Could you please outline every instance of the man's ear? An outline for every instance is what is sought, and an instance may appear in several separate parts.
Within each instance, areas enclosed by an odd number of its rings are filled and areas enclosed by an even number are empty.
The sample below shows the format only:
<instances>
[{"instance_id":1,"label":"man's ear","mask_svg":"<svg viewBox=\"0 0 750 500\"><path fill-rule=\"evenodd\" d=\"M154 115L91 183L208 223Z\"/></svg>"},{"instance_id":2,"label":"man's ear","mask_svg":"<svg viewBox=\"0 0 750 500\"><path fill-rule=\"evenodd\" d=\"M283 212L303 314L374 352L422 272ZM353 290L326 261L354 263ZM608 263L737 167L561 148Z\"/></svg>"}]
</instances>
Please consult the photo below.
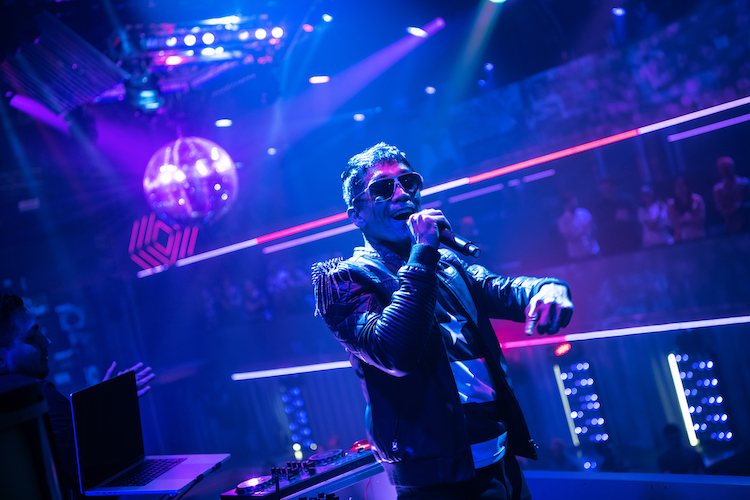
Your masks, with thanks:
<instances>
[{"instance_id":1,"label":"man's ear","mask_svg":"<svg viewBox=\"0 0 750 500\"><path fill-rule=\"evenodd\" d=\"M7 368L9 356L9 352L7 348L4 347L0 347L0 373L7 373Z\"/></svg>"},{"instance_id":2,"label":"man's ear","mask_svg":"<svg viewBox=\"0 0 750 500\"><path fill-rule=\"evenodd\" d=\"M357 227L361 229L366 225L365 221L361 216L359 209L355 207L351 207L347 209L347 215L352 223Z\"/></svg>"}]
</instances>

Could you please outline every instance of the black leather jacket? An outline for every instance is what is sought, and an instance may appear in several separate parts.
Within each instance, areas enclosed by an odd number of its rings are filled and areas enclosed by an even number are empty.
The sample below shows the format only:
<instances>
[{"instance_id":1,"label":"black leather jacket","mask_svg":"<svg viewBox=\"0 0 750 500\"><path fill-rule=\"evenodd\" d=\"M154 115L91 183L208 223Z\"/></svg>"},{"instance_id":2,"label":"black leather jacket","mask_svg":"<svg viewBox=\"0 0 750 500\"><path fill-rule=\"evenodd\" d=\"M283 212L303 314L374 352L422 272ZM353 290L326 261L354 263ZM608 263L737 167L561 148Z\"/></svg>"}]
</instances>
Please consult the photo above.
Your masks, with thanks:
<instances>
[{"instance_id":1,"label":"black leather jacket","mask_svg":"<svg viewBox=\"0 0 750 500\"><path fill-rule=\"evenodd\" d=\"M491 355L486 363L495 383L497 396L509 437L508 453L536 459L536 451L506 372L506 363L488 318L499 318L522 322L530 299L546 283L565 283L552 278L506 278L493 274L479 265L469 265L447 250L438 251L427 245L414 245L408 262L395 255L383 256L370 249L358 247L351 258L320 263L313 266L313 280L316 296L316 314L322 315L331 330L350 354L351 363L360 378L367 405L366 418L368 434L374 453L383 466L393 484L412 487L471 479L474 475L474 467L461 405L440 329L434 315L438 291L438 278L443 281L464 310L465 316L474 322Z\"/></svg>"}]
</instances>

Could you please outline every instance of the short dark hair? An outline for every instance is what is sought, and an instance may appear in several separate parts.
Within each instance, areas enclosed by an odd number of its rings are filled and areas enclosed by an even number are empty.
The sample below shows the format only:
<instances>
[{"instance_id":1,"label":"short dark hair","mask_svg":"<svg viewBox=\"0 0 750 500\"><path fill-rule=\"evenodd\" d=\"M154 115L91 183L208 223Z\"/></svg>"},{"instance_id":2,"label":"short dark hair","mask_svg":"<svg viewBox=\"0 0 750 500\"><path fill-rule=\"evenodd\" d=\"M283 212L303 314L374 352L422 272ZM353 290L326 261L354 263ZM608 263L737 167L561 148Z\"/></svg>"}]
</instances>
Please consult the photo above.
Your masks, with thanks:
<instances>
[{"instance_id":1,"label":"short dark hair","mask_svg":"<svg viewBox=\"0 0 750 500\"><path fill-rule=\"evenodd\" d=\"M10 292L0 292L0 347L10 347L14 340L15 336L13 321L16 315L25 311L25 307L22 298Z\"/></svg>"},{"instance_id":2,"label":"short dark hair","mask_svg":"<svg viewBox=\"0 0 750 500\"><path fill-rule=\"evenodd\" d=\"M348 207L351 207L353 198L364 190L364 178L371 167L395 164L402 164L412 169L411 165L406 158L405 154L395 147L381 142L352 157L349 161L347 167L341 175L343 196L344 200Z\"/></svg>"}]
</instances>

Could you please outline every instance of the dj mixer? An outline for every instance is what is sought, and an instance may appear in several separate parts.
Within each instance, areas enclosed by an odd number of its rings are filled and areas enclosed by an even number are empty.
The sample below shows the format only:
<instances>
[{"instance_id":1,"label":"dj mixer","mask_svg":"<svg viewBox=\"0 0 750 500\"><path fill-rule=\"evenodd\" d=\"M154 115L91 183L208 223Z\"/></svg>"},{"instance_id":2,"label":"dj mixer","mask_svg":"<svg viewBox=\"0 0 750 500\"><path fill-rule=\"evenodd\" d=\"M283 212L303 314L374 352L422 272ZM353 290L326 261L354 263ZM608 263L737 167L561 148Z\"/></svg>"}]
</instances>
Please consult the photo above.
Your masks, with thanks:
<instances>
[{"instance_id":1,"label":"dj mixer","mask_svg":"<svg viewBox=\"0 0 750 500\"><path fill-rule=\"evenodd\" d=\"M339 449L325 451L311 456L305 461L288 462L285 467L275 467L271 469L271 474L247 479L231 490L220 495L221 500L238 500L238 497L248 497L256 499L282 499L292 497L298 499L302 495L312 492L318 493L318 498L327 498L324 492L333 492L346 487L383 471L382 466L377 461L368 447L355 447L347 452Z\"/></svg>"}]
</instances>

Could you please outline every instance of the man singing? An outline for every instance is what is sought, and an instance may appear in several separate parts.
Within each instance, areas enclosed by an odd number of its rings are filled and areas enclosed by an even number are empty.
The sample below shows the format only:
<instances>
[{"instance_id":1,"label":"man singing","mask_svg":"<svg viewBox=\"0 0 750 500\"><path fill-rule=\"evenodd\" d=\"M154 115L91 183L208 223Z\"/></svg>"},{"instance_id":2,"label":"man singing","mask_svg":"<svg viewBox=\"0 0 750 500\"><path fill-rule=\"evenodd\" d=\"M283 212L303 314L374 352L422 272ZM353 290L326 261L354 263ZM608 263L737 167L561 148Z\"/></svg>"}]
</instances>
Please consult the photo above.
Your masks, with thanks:
<instances>
[{"instance_id":1,"label":"man singing","mask_svg":"<svg viewBox=\"0 0 750 500\"><path fill-rule=\"evenodd\" d=\"M536 449L506 373L507 367L489 318L526 322L526 333L556 333L569 322L573 309L567 284L554 278L503 278L476 264L471 266L446 249L439 250L441 229L450 229L450 223L439 210L421 208L422 177L414 171L402 151L382 142L353 157L342 175L343 193L349 219L363 232L365 246L355 248L352 258L318 263L312 267L317 311L350 354L350 361L360 378L367 404L366 423L372 449L398 491L398 499L527 499L531 496L515 455L536 459Z\"/></svg>"}]
</instances>

